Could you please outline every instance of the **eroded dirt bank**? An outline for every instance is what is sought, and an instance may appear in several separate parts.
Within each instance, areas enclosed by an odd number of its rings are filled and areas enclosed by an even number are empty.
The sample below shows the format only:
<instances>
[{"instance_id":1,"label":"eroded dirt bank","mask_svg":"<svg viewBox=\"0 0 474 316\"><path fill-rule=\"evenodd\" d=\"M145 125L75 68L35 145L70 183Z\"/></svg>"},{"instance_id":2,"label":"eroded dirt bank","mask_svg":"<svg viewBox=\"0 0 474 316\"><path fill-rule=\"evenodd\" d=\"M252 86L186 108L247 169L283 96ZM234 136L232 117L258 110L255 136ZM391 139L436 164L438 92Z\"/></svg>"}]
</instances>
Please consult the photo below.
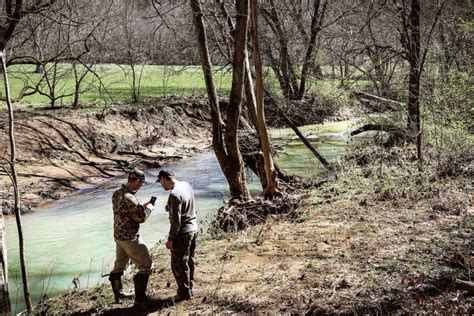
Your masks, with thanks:
<instances>
[{"instance_id":1,"label":"eroded dirt bank","mask_svg":"<svg viewBox=\"0 0 474 316\"><path fill-rule=\"evenodd\" d=\"M123 174L125 170L138 166L147 167L157 167L164 161L183 158L208 147L210 143L210 131L203 103L188 101L177 102L171 101L152 102L141 105L124 105L107 108L99 111L78 113L70 112L62 114L55 112L41 114L22 112L15 114L15 125L17 149L17 169L21 195L22 211L27 212L44 203L65 197L73 191L99 184L105 179ZM13 192L10 179L2 169L0 173L0 195L4 214L12 211ZM9 158L8 123L7 118L0 118L0 159Z\"/></svg>"}]
</instances>

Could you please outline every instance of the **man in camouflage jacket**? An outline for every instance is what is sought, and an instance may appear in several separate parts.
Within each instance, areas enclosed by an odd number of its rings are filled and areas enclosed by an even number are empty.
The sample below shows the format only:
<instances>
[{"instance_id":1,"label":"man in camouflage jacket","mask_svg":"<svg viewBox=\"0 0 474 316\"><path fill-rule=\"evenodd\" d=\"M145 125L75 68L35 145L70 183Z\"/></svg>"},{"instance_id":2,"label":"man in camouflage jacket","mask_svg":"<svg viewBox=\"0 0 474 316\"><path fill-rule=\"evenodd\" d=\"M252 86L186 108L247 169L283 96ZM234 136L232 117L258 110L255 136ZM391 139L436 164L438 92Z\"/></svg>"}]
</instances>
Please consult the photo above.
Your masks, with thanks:
<instances>
[{"instance_id":1,"label":"man in camouflage jacket","mask_svg":"<svg viewBox=\"0 0 474 316\"><path fill-rule=\"evenodd\" d=\"M121 299L130 296L123 293L122 286L121 277L130 260L134 263L139 272L134 276L135 294L135 307L144 308L146 298L145 294L149 276L152 270L152 261L147 246L140 237L138 233L140 224L146 221L153 209L153 205L149 202L142 205L135 195L145 181L145 174L140 170L136 169L129 173L127 184L114 192L112 199L114 218L114 237L116 245L116 257L113 270L111 271L109 279L111 282L116 302L120 303Z\"/></svg>"}]
</instances>

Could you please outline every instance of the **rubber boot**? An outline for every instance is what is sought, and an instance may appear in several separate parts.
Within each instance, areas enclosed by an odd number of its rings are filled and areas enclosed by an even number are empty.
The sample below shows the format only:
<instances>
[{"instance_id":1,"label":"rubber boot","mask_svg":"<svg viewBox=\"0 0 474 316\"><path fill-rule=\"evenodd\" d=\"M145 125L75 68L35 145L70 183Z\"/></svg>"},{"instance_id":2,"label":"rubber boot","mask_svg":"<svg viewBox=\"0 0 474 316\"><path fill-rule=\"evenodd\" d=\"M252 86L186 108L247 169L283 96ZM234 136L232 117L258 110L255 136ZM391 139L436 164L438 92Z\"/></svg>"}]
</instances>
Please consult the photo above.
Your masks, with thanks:
<instances>
[{"instance_id":1,"label":"rubber boot","mask_svg":"<svg viewBox=\"0 0 474 316\"><path fill-rule=\"evenodd\" d=\"M135 295L135 299L134 306L137 309L142 311L146 311L146 290L149 277L149 275L140 273L134 276Z\"/></svg>"},{"instance_id":2,"label":"rubber boot","mask_svg":"<svg viewBox=\"0 0 474 316\"><path fill-rule=\"evenodd\" d=\"M115 302L116 303L118 304L122 303L122 299L124 299L133 297L133 294L123 292L123 288L121 278L123 274L124 273L110 273L109 277L109 281L111 282L112 289L114 294Z\"/></svg>"}]
</instances>

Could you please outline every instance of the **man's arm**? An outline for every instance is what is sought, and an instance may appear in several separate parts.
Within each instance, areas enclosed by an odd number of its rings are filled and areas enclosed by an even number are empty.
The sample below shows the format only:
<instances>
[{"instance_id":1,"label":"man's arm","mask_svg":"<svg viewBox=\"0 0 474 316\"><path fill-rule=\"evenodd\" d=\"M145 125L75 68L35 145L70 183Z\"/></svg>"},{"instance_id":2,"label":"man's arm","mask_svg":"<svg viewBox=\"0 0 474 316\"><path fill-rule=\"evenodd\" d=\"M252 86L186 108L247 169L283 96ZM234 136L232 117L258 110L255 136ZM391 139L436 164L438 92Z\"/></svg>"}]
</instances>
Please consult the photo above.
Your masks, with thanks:
<instances>
[{"instance_id":1,"label":"man's arm","mask_svg":"<svg viewBox=\"0 0 474 316\"><path fill-rule=\"evenodd\" d=\"M168 199L167 205L168 211L169 209L170 228L168 236L169 241L170 240L174 239L179 231L181 224L181 203L177 196L171 194Z\"/></svg>"},{"instance_id":2,"label":"man's arm","mask_svg":"<svg viewBox=\"0 0 474 316\"><path fill-rule=\"evenodd\" d=\"M132 194L127 193L129 194L125 194L123 201L124 204L122 209L126 210L130 214L132 219L138 223L142 223L146 221L150 214L152 209L144 206L140 204L137 198Z\"/></svg>"}]
</instances>

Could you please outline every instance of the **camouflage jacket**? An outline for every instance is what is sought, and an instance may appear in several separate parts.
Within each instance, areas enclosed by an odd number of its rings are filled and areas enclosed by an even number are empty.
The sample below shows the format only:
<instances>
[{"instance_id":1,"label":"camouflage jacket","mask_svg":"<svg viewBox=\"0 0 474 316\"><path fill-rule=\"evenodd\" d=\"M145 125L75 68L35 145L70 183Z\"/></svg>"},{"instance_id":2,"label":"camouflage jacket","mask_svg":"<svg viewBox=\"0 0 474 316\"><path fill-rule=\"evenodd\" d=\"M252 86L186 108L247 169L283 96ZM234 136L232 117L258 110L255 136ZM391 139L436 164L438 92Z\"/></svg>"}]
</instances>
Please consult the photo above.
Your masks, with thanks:
<instances>
[{"instance_id":1,"label":"camouflage jacket","mask_svg":"<svg viewBox=\"0 0 474 316\"><path fill-rule=\"evenodd\" d=\"M112 199L114 218L114 238L117 240L131 240L135 239L138 232L140 223L142 223L147 219L151 212L151 210L146 208L140 203L135 195L135 192L131 191L125 184L120 189L114 192Z\"/></svg>"}]
</instances>

